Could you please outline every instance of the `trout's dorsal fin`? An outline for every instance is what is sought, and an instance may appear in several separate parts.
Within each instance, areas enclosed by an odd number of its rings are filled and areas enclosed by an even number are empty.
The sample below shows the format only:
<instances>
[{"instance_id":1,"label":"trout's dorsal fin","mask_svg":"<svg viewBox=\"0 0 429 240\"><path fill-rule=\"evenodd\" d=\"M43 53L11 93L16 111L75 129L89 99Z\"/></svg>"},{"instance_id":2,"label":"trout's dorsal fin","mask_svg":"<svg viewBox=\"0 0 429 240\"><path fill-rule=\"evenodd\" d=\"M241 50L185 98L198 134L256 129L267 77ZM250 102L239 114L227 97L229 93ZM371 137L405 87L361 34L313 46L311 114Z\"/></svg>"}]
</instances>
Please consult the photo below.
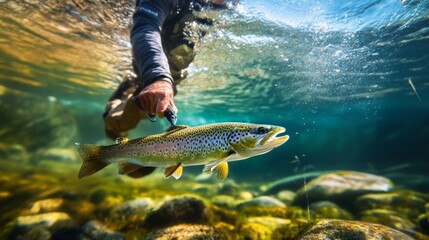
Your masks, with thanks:
<instances>
[{"instance_id":1,"label":"trout's dorsal fin","mask_svg":"<svg viewBox=\"0 0 429 240\"><path fill-rule=\"evenodd\" d=\"M122 137L118 137L116 140L116 144L124 144L128 142L130 140L128 138Z\"/></svg>"},{"instance_id":2,"label":"trout's dorsal fin","mask_svg":"<svg viewBox=\"0 0 429 240\"><path fill-rule=\"evenodd\" d=\"M176 125L174 126L172 125L166 129L167 134L168 133L172 133L183 129L190 127L186 125Z\"/></svg>"},{"instance_id":3,"label":"trout's dorsal fin","mask_svg":"<svg viewBox=\"0 0 429 240\"><path fill-rule=\"evenodd\" d=\"M182 163L178 163L174 165L169 165L164 168L164 173L163 171L164 177L164 178L168 179L171 175L172 176L176 179L179 179L181 176L183 172L183 165Z\"/></svg>"}]
</instances>

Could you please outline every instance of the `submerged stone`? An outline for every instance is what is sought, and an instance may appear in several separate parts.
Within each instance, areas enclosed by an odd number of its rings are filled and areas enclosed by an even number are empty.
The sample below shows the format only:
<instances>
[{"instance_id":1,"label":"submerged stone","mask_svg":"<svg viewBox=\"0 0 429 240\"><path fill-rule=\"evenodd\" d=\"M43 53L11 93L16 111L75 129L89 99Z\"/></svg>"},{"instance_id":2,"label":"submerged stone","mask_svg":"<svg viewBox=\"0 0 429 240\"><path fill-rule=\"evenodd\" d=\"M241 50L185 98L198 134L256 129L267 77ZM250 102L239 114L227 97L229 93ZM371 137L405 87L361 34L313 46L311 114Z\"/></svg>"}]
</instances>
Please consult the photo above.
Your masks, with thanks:
<instances>
[{"instance_id":1,"label":"submerged stone","mask_svg":"<svg viewBox=\"0 0 429 240\"><path fill-rule=\"evenodd\" d=\"M81 239L102 240L125 240L126 238L124 234L122 233L115 232L108 229L101 223L97 221L90 221L83 226L82 229Z\"/></svg>"},{"instance_id":2,"label":"submerged stone","mask_svg":"<svg viewBox=\"0 0 429 240\"><path fill-rule=\"evenodd\" d=\"M181 224L157 230L144 239L147 240L188 240L192 239L197 240L220 240L231 239L226 236L220 231L212 227L205 225Z\"/></svg>"},{"instance_id":3,"label":"submerged stone","mask_svg":"<svg viewBox=\"0 0 429 240\"><path fill-rule=\"evenodd\" d=\"M77 227L74 221L67 213L59 212L54 212L50 213L45 213L36 215L24 216L19 216L11 226L12 230L8 235L8 239L51 239L52 234L62 229L69 229Z\"/></svg>"},{"instance_id":4,"label":"submerged stone","mask_svg":"<svg viewBox=\"0 0 429 240\"><path fill-rule=\"evenodd\" d=\"M374 209L386 209L395 211L399 213L412 219L416 219L424 210L424 206L429 196L417 192L409 191L399 191L397 192L387 193L367 194L359 197L355 202L355 206L357 210L362 211Z\"/></svg>"},{"instance_id":5,"label":"submerged stone","mask_svg":"<svg viewBox=\"0 0 429 240\"><path fill-rule=\"evenodd\" d=\"M211 198L211 202L216 205L220 207L221 207L225 208L230 209L236 206L236 201L234 197L227 195L218 195Z\"/></svg>"},{"instance_id":6,"label":"submerged stone","mask_svg":"<svg viewBox=\"0 0 429 240\"><path fill-rule=\"evenodd\" d=\"M60 210L60 209L64 202L64 200L60 198L56 198L54 199L48 199L40 200L34 203L33 204L31 207L30 212L34 214L41 213L54 212Z\"/></svg>"},{"instance_id":7,"label":"submerged stone","mask_svg":"<svg viewBox=\"0 0 429 240\"><path fill-rule=\"evenodd\" d=\"M149 198L141 198L122 203L112 209L110 213L109 217L115 224L117 229L119 229L128 224L135 223L139 223L137 222L143 223L149 213L154 209L155 203Z\"/></svg>"},{"instance_id":8,"label":"submerged stone","mask_svg":"<svg viewBox=\"0 0 429 240\"><path fill-rule=\"evenodd\" d=\"M313 239L322 240L341 239L372 240L387 239L391 239L412 240L413 238L401 232L383 225L357 221L335 220L326 220L319 220L308 230L298 239L301 240L315 240Z\"/></svg>"},{"instance_id":9,"label":"submerged stone","mask_svg":"<svg viewBox=\"0 0 429 240\"><path fill-rule=\"evenodd\" d=\"M51 227L59 223L71 222L72 220L70 216L66 213L60 212L54 212L50 213L46 213L35 215L25 216L21 216L17 218L16 222L16 226L18 227L22 227L26 228L30 227L34 225L42 225L47 227Z\"/></svg>"},{"instance_id":10,"label":"submerged stone","mask_svg":"<svg viewBox=\"0 0 429 240\"><path fill-rule=\"evenodd\" d=\"M141 198L129 201L128 201L121 204L112 209L112 214L117 215L128 217L133 215L142 214L146 214L152 210L154 206L154 202L149 198Z\"/></svg>"},{"instance_id":11,"label":"submerged stone","mask_svg":"<svg viewBox=\"0 0 429 240\"><path fill-rule=\"evenodd\" d=\"M412 222L404 216L394 211L382 209L374 209L372 210L368 210L361 213L359 219L363 221L368 222L376 223L385 225L398 230L407 234L413 234L417 231L417 226Z\"/></svg>"},{"instance_id":12,"label":"submerged stone","mask_svg":"<svg viewBox=\"0 0 429 240\"><path fill-rule=\"evenodd\" d=\"M423 214L419 216L418 221L420 231L424 234L429 235L429 218L424 214Z\"/></svg>"},{"instance_id":13,"label":"submerged stone","mask_svg":"<svg viewBox=\"0 0 429 240\"><path fill-rule=\"evenodd\" d=\"M33 227L27 231L22 233L19 233L11 238L9 239L16 239L35 240L48 240L52 238L52 234L51 233L46 227L42 226L36 226L34 227Z\"/></svg>"},{"instance_id":14,"label":"submerged stone","mask_svg":"<svg viewBox=\"0 0 429 240\"><path fill-rule=\"evenodd\" d=\"M339 219L344 219L349 220L353 219L353 218L352 214L338 206L337 204L327 201L322 201L318 202L315 202L310 205L310 209L312 214L312 218L316 218L320 219L324 218Z\"/></svg>"},{"instance_id":15,"label":"submerged stone","mask_svg":"<svg viewBox=\"0 0 429 240\"><path fill-rule=\"evenodd\" d=\"M424 207L425 209L425 213L427 218L429 218L429 202L427 203L426 203Z\"/></svg>"},{"instance_id":16,"label":"submerged stone","mask_svg":"<svg viewBox=\"0 0 429 240\"><path fill-rule=\"evenodd\" d=\"M320 172L309 172L301 174L286 177L273 182L268 185L264 190L264 194L268 195L273 194L275 194L283 190L295 191L302 187L304 184L304 179L308 182L312 179L313 179L327 173L324 171Z\"/></svg>"},{"instance_id":17,"label":"submerged stone","mask_svg":"<svg viewBox=\"0 0 429 240\"><path fill-rule=\"evenodd\" d=\"M184 223L207 223L209 219L209 209L205 202L197 197L191 196L179 196L166 201L156 210L150 213L146 219L145 224L150 227L160 227Z\"/></svg>"},{"instance_id":18,"label":"submerged stone","mask_svg":"<svg viewBox=\"0 0 429 240\"><path fill-rule=\"evenodd\" d=\"M238 209L248 207L276 207L285 208L286 206L284 203L277 199L273 197L267 196L261 196L250 200L242 202L239 204L237 206Z\"/></svg>"},{"instance_id":19,"label":"submerged stone","mask_svg":"<svg viewBox=\"0 0 429 240\"><path fill-rule=\"evenodd\" d=\"M382 192L388 192L393 188L393 184L389 179L371 174L349 171L340 171L337 172L325 174L309 182L306 187L298 191L298 194L294 201L297 205L306 206L308 197L310 202L322 201L326 200L331 201L343 206L349 206L357 197L367 193Z\"/></svg>"},{"instance_id":20,"label":"submerged stone","mask_svg":"<svg viewBox=\"0 0 429 240\"><path fill-rule=\"evenodd\" d=\"M253 199L253 194L251 192L247 191L242 191L238 193L236 197L238 201L239 200L249 200Z\"/></svg>"},{"instance_id":21,"label":"submerged stone","mask_svg":"<svg viewBox=\"0 0 429 240\"><path fill-rule=\"evenodd\" d=\"M287 228L292 224L291 220L287 219L272 217L266 216L261 217L252 217L247 219L245 223L241 226L240 231L240 235L245 239L278 239L273 235L277 235L279 237L276 231Z\"/></svg>"},{"instance_id":22,"label":"submerged stone","mask_svg":"<svg viewBox=\"0 0 429 240\"><path fill-rule=\"evenodd\" d=\"M234 196L238 194L242 189L236 182L231 179L227 179L226 181L222 182L220 187L218 191L218 194L229 195Z\"/></svg>"},{"instance_id":23,"label":"submerged stone","mask_svg":"<svg viewBox=\"0 0 429 240\"><path fill-rule=\"evenodd\" d=\"M280 200L286 204L291 204L295 198L296 197L296 193L288 190L284 190L282 191L281 191L276 194L276 198Z\"/></svg>"}]
</instances>

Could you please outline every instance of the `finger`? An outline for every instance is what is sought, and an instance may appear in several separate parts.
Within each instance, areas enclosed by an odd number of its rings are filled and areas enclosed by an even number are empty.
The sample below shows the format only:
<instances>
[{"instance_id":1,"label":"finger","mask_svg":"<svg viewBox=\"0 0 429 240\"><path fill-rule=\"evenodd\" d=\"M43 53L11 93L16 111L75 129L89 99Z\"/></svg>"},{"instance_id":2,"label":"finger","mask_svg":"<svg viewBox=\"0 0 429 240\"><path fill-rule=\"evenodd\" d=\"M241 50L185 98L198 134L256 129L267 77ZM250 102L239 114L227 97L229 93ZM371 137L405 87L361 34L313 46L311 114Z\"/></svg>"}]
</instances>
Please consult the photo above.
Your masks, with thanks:
<instances>
[{"instance_id":1,"label":"finger","mask_svg":"<svg viewBox=\"0 0 429 240\"><path fill-rule=\"evenodd\" d=\"M145 113L151 114L151 102L148 98L146 94L145 95L143 91L143 95L142 93L139 94L139 98L140 102L142 108Z\"/></svg>"},{"instance_id":2,"label":"finger","mask_svg":"<svg viewBox=\"0 0 429 240\"><path fill-rule=\"evenodd\" d=\"M150 112L152 115L156 115L157 113L157 106L160 100L160 98L155 96L151 99L150 106Z\"/></svg>"},{"instance_id":3,"label":"finger","mask_svg":"<svg viewBox=\"0 0 429 240\"><path fill-rule=\"evenodd\" d=\"M166 110L169 104L169 101L168 101L164 99L165 100L159 101L157 105L156 112L160 118L164 117L164 113Z\"/></svg>"}]
</instances>

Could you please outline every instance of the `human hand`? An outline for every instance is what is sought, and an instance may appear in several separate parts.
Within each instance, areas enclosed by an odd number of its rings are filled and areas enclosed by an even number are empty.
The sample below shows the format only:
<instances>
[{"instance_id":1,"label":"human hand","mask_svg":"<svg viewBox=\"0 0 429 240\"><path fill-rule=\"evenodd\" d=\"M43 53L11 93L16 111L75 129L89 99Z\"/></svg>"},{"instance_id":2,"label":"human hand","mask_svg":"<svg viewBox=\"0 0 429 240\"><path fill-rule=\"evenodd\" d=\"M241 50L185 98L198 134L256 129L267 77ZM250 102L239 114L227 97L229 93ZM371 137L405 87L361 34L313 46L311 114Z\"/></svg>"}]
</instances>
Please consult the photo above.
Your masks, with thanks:
<instances>
[{"instance_id":1,"label":"human hand","mask_svg":"<svg viewBox=\"0 0 429 240\"><path fill-rule=\"evenodd\" d=\"M139 93L138 97L140 104L141 108L148 114L154 115L158 115L160 117L164 117L164 113L169 105L173 111L178 112L178 110L174 103L174 92L172 84L163 80L159 80L154 82L146 87Z\"/></svg>"}]
</instances>

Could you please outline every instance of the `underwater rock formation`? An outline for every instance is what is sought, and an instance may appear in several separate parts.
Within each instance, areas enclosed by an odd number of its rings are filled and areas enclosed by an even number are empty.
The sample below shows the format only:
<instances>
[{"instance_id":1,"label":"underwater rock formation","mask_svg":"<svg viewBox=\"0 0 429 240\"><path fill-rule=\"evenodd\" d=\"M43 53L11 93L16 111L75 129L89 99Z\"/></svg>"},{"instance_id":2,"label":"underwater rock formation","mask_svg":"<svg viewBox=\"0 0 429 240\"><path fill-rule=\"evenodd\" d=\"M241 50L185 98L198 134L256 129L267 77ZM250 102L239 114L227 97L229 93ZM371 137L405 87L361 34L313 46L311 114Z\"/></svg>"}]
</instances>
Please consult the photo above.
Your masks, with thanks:
<instances>
[{"instance_id":1,"label":"underwater rock formation","mask_svg":"<svg viewBox=\"0 0 429 240\"><path fill-rule=\"evenodd\" d=\"M242 202L239 204L237 206L238 209L249 207L276 207L285 208L286 206L284 203L277 199L273 197L267 196L261 196L250 200Z\"/></svg>"},{"instance_id":2,"label":"underwater rock formation","mask_svg":"<svg viewBox=\"0 0 429 240\"><path fill-rule=\"evenodd\" d=\"M383 209L392 210L412 219L417 219L418 216L425 211L425 204L429 199L429 195L424 194L412 191L397 191L390 193L367 194L357 198L355 202L355 206L358 211L370 210L375 209Z\"/></svg>"},{"instance_id":3,"label":"underwater rock formation","mask_svg":"<svg viewBox=\"0 0 429 240\"><path fill-rule=\"evenodd\" d=\"M172 182L161 178L156 189L147 186L149 178L136 181L123 179L114 174L78 181L65 173L53 172L47 175L35 172L37 165L26 172L27 179L15 181L17 174L11 171L0 174L0 202L0 210L4 213L0 217L3 226L0 232L0 239L75 239L79 240L98 239L120 240L125 239L223 239L227 240L268 239L302 240L313 239L331 239L335 236L345 239L375 239L384 237L388 239L429 239L427 215L429 211L428 194L406 191L383 193L373 193L360 196L354 203L362 205L346 210L334 202L324 201L314 202L303 208L285 203L273 196L268 196L256 191L253 186L236 184L241 190L231 195L198 195L187 193L201 183L194 183L192 179ZM219 183L207 184L207 188L219 188ZM4 203L15 204L6 208ZM361 221L349 221L356 218Z\"/></svg>"},{"instance_id":4,"label":"underwater rock formation","mask_svg":"<svg viewBox=\"0 0 429 240\"><path fill-rule=\"evenodd\" d=\"M47 213L25 216L20 216L13 222L7 226L11 231L9 235L8 239L51 239L51 237L55 232L65 228L73 228L76 226L76 222L71 218L69 214L61 212L53 212Z\"/></svg>"},{"instance_id":5,"label":"underwater rock formation","mask_svg":"<svg viewBox=\"0 0 429 240\"><path fill-rule=\"evenodd\" d=\"M209 218L209 209L205 202L199 198L192 196L179 196L166 201L156 210L150 213L147 217L145 223L149 227L156 227L169 226L182 223L194 223L203 224L208 222Z\"/></svg>"},{"instance_id":6,"label":"underwater rock formation","mask_svg":"<svg viewBox=\"0 0 429 240\"><path fill-rule=\"evenodd\" d=\"M349 220L353 219L353 218L352 214L347 211L348 210L343 209L336 204L328 201L319 201L321 202L316 202L312 203L309 207L313 218L322 219L320 218L341 219L345 219Z\"/></svg>"},{"instance_id":7,"label":"underwater rock formation","mask_svg":"<svg viewBox=\"0 0 429 240\"><path fill-rule=\"evenodd\" d=\"M334 220L320 220L302 235L298 240L312 240L316 239L320 240L339 239L364 239L368 240L387 239L391 239L412 240L413 238L405 234L398 231L382 225L363 222L356 221Z\"/></svg>"},{"instance_id":8,"label":"underwater rock formation","mask_svg":"<svg viewBox=\"0 0 429 240\"><path fill-rule=\"evenodd\" d=\"M218 230L212 227L205 225L183 224L179 224L181 225L177 225L170 227L164 228L156 231L144 239L147 240L169 240L173 239L178 240L189 240L193 239L206 240L204 239L211 240L222 240L229 239Z\"/></svg>"},{"instance_id":9,"label":"underwater rock formation","mask_svg":"<svg viewBox=\"0 0 429 240\"><path fill-rule=\"evenodd\" d=\"M244 236L244 239L280 239L284 237L284 234L281 233L281 231L288 231L285 229L291 228L290 230L295 227L291 220L288 219L278 218L267 216L261 217L251 217L247 219L245 223L241 226L240 231L240 236ZM293 232L292 230L288 232Z\"/></svg>"},{"instance_id":10,"label":"underwater rock formation","mask_svg":"<svg viewBox=\"0 0 429 240\"><path fill-rule=\"evenodd\" d=\"M325 200L334 202L342 206L348 206L359 196L367 193L384 192L392 191L393 184L389 179L382 177L366 173L350 171L339 171L337 172L327 173L309 182L306 187L299 190L295 199L294 203L304 207L307 203L307 198L310 202L323 201Z\"/></svg>"},{"instance_id":11,"label":"underwater rock formation","mask_svg":"<svg viewBox=\"0 0 429 240\"><path fill-rule=\"evenodd\" d=\"M135 224L143 224L145 219L148 215L155 207L155 203L149 198L140 198L124 202L112 208L109 215L112 222L118 230L128 225Z\"/></svg>"},{"instance_id":12,"label":"underwater rock formation","mask_svg":"<svg viewBox=\"0 0 429 240\"><path fill-rule=\"evenodd\" d=\"M414 234L417 230L417 226L406 217L394 211L383 209L374 209L372 210L368 210L360 213L359 220L367 222L382 224L389 227L393 228L407 234Z\"/></svg>"},{"instance_id":13,"label":"underwater rock formation","mask_svg":"<svg viewBox=\"0 0 429 240\"><path fill-rule=\"evenodd\" d=\"M112 231L108 229L101 223L97 221L93 220L85 224L82 228L82 232L80 236L80 239L85 240L83 239L100 240L124 240L126 239L125 234Z\"/></svg>"}]
</instances>

